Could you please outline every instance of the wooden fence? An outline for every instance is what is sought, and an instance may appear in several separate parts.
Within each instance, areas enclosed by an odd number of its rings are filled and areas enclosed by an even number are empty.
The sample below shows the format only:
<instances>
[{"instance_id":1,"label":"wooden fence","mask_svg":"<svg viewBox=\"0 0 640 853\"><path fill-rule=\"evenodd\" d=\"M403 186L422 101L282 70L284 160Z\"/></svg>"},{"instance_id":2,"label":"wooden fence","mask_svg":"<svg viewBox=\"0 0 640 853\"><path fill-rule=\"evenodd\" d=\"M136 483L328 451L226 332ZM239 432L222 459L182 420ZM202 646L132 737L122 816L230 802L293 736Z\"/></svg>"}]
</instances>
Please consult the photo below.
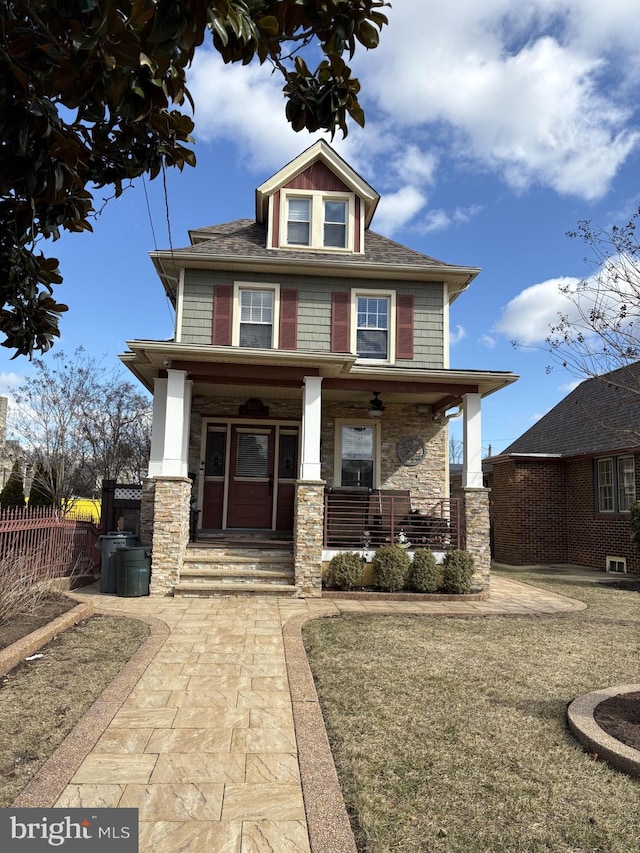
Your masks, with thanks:
<instances>
[{"instance_id":1,"label":"wooden fence","mask_svg":"<svg viewBox=\"0 0 640 853\"><path fill-rule=\"evenodd\" d=\"M71 574L89 572L100 565L100 551L95 547L100 532L91 519L70 514L63 515L59 510L50 507L0 510L0 561L23 559L28 563L29 574L36 579L63 577Z\"/></svg>"}]
</instances>

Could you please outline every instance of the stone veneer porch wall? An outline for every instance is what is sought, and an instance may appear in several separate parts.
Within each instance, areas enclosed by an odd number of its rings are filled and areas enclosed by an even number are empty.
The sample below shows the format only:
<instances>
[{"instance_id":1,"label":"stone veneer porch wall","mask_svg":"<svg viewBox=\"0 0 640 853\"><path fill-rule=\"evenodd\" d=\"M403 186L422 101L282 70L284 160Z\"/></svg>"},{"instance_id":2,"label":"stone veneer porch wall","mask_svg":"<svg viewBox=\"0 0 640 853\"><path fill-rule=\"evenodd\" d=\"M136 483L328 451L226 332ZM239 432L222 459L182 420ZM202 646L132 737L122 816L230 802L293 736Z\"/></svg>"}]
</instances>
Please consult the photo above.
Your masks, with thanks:
<instances>
[{"instance_id":1,"label":"stone veneer porch wall","mask_svg":"<svg viewBox=\"0 0 640 853\"><path fill-rule=\"evenodd\" d=\"M474 557L473 592L489 589L491 560L490 545L489 489L485 488L464 488L463 529L463 548Z\"/></svg>"},{"instance_id":2,"label":"stone veneer porch wall","mask_svg":"<svg viewBox=\"0 0 640 853\"><path fill-rule=\"evenodd\" d=\"M322 568L324 500L325 481L297 481L296 486L295 516L294 523L294 560L295 582L299 589L302 597L322 597Z\"/></svg>"},{"instance_id":3,"label":"stone veneer porch wall","mask_svg":"<svg viewBox=\"0 0 640 853\"><path fill-rule=\"evenodd\" d=\"M419 414L416 405L386 404L384 415L378 420L368 417L368 408L361 405L329 401L323 404L322 445L322 477L330 485L335 484L335 451L336 437L335 418L358 421L365 419L372 425L379 422L381 431L380 487L391 489L409 489L414 496L432 499L447 498L447 484L445 478L448 450L448 430L446 422L433 420L430 412ZM425 458L418 466L406 466L401 463L397 454L397 446L400 439L408 435L417 436L423 440L427 450Z\"/></svg>"},{"instance_id":4,"label":"stone veneer porch wall","mask_svg":"<svg viewBox=\"0 0 640 853\"><path fill-rule=\"evenodd\" d=\"M189 519L191 488L191 480L183 477L156 477L152 479L153 486L144 491L150 481L146 481L143 490L143 507L145 503L145 494L152 495L153 509L153 522L151 543L152 557L150 595L172 595L174 588L178 581L189 537ZM148 537L147 508L140 512L145 517L144 525L141 517L141 540L146 543Z\"/></svg>"}]
</instances>

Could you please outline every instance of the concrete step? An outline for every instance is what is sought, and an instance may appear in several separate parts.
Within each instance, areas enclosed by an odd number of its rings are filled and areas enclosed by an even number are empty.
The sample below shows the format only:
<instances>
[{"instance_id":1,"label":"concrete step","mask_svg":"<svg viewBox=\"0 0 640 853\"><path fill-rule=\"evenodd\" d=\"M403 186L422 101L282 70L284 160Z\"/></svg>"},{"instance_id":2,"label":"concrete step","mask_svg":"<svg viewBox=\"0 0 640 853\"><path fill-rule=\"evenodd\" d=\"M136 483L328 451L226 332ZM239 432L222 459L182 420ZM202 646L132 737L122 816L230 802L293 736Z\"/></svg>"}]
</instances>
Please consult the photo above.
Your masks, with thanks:
<instances>
[{"instance_id":1,"label":"concrete step","mask_svg":"<svg viewBox=\"0 0 640 853\"><path fill-rule=\"evenodd\" d=\"M205 583L212 580L230 583L244 582L248 583L255 582L293 584L294 578L293 566L288 569L280 566L273 568L247 566L243 565L237 566L216 566L184 565L180 574L180 580L192 583Z\"/></svg>"},{"instance_id":2,"label":"concrete step","mask_svg":"<svg viewBox=\"0 0 640 853\"><path fill-rule=\"evenodd\" d=\"M248 583L240 582L224 582L220 581L198 582L183 582L181 579L174 589L174 596L179 597L218 597L255 596L274 596L296 598L300 595L298 588L292 584L266 583L257 581Z\"/></svg>"}]
</instances>

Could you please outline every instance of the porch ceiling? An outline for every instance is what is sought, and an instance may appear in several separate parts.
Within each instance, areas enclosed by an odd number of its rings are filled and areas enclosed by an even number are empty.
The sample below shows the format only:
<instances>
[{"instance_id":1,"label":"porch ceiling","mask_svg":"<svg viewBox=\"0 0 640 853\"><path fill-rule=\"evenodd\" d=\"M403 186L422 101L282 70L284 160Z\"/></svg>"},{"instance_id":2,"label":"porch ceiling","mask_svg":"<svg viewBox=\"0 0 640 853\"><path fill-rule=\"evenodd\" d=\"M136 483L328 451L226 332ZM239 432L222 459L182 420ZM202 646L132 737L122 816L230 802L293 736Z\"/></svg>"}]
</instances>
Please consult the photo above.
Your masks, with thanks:
<instances>
[{"instance_id":1,"label":"porch ceiling","mask_svg":"<svg viewBox=\"0 0 640 853\"><path fill-rule=\"evenodd\" d=\"M121 360L152 393L154 378L166 376L167 369L183 370L194 383L193 394L203 396L227 396L234 392L249 397L262 397L300 399L304 376L321 376L323 399L368 402L374 390L379 392L385 404L428 404L436 413L459 404L464 394L477 393L485 396L514 382L518 377L511 372L450 370L446 369L412 369L356 364L356 355L303 351L270 351L227 347L182 345L173 342L133 341L127 343L130 351L121 355Z\"/></svg>"}]
</instances>

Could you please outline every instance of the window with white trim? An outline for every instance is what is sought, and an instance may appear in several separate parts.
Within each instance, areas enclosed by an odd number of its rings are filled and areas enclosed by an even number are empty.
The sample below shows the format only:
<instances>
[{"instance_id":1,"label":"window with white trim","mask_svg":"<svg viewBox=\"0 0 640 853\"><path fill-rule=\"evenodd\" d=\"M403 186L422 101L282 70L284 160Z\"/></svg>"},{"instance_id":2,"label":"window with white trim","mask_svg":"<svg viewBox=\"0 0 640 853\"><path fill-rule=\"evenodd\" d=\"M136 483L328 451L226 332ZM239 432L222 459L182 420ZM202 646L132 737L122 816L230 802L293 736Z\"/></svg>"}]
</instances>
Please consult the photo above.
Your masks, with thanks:
<instances>
[{"instance_id":1,"label":"window with white trim","mask_svg":"<svg viewBox=\"0 0 640 853\"><path fill-rule=\"evenodd\" d=\"M634 457L630 455L616 457L597 458L595 466L597 512L602 513L628 512L636 498Z\"/></svg>"},{"instance_id":2,"label":"window with white trim","mask_svg":"<svg viewBox=\"0 0 640 853\"><path fill-rule=\"evenodd\" d=\"M391 363L395 360L395 294L376 291L360 292L353 290L352 295L352 335L351 350L357 353L358 359L368 362Z\"/></svg>"},{"instance_id":3,"label":"window with white trim","mask_svg":"<svg viewBox=\"0 0 640 853\"><path fill-rule=\"evenodd\" d=\"M350 194L314 191L308 192L293 190L282 190L280 241L280 247L308 247L314 249L343 250L353 250L355 221L354 212L354 197Z\"/></svg>"},{"instance_id":4,"label":"window with white trim","mask_svg":"<svg viewBox=\"0 0 640 853\"><path fill-rule=\"evenodd\" d=\"M344 422L337 422L336 446L337 450L337 470L336 485L374 488L379 477L378 470L378 449L379 439L378 426L374 425Z\"/></svg>"},{"instance_id":5,"label":"window with white trim","mask_svg":"<svg viewBox=\"0 0 640 853\"><path fill-rule=\"evenodd\" d=\"M278 344L279 294L279 285L263 286L235 282L235 303L232 345L241 347L267 349L277 348Z\"/></svg>"}]
</instances>

